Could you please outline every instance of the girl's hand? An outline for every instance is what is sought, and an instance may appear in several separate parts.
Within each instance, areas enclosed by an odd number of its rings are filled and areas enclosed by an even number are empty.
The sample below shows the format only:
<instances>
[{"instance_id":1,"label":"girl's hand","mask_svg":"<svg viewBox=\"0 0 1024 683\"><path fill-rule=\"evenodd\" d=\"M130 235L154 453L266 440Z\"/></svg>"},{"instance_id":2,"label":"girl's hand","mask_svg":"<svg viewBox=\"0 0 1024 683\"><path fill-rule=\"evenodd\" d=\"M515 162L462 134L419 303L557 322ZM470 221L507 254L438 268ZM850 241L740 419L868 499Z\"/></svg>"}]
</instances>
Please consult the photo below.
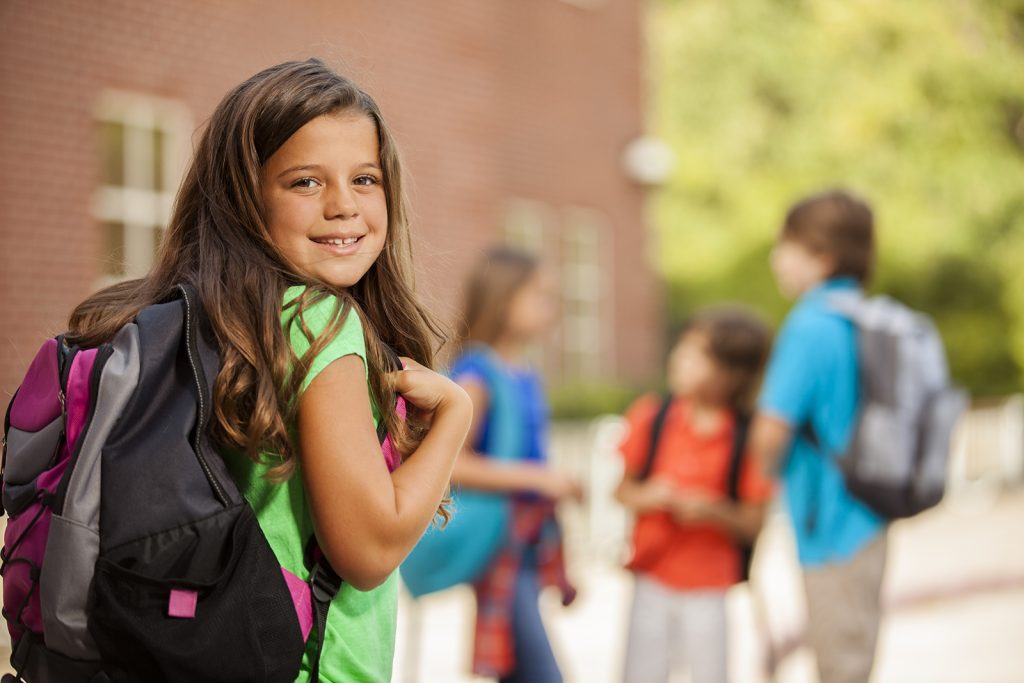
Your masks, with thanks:
<instances>
[{"instance_id":1,"label":"girl's hand","mask_svg":"<svg viewBox=\"0 0 1024 683\"><path fill-rule=\"evenodd\" d=\"M405 369L388 374L396 390L412 405L427 415L432 415L455 405L466 408L471 408L471 402L465 391L458 385L443 375L433 371L408 357L400 357Z\"/></svg>"},{"instance_id":2,"label":"girl's hand","mask_svg":"<svg viewBox=\"0 0 1024 683\"><path fill-rule=\"evenodd\" d=\"M641 484L640 493L642 497L642 502L643 508L657 510L670 510L677 494L677 490L672 483L661 478L655 477L646 481Z\"/></svg>"},{"instance_id":3,"label":"girl's hand","mask_svg":"<svg viewBox=\"0 0 1024 683\"><path fill-rule=\"evenodd\" d=\"M575 477L556 470L545 470L538 487L538 493L555 501L572 500L576 502L582 502L583 496L583 490L579 480Z\"/></svg>"},{"instance_id":4,"label":"girl's hand","mask_svg":"<svg viewBox=\"0 0 1024 683\"><path fill-rule=\"evenodd\" d=\"M674 497L670 507L671 513L675 521L679 523L697 523L711 521L717 517L716 513L721 500L704 493L688 491L683 493L677 493Z\"/></svg>"}]
</instances>

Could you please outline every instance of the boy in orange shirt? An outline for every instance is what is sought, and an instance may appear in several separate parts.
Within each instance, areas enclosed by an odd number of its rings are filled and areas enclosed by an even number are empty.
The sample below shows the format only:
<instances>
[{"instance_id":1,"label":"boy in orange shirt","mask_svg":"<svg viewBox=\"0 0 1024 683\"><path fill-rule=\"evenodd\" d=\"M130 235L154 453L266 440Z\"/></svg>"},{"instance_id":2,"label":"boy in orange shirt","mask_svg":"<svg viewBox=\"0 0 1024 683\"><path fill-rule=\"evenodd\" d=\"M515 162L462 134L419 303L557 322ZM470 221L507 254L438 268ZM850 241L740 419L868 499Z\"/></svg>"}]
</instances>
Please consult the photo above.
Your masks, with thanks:
<instances>
[{"instance_id":1,"label":"boy in orange shirt","mask_svg":"<svg viewBox=\"0 0 1024 683\"><path fill-rule=\"evenodd\" d=\"M669 358L670 394L663 399L647 396L635 402L626 415L630 430L620 447L626 470L615 497L636 514L633 557L629 565L636 578L625 665L625 683L667 683L673 668L688 667L693 683L725 683L727 676L726 590L746 577L747 552L762 525L765 505L774 492L772 486L744 456L747 425L756 389L770 346L770 331L756 317L740 309L720 308L703 312L683 331Z\"/></svg>"}]
</instances>

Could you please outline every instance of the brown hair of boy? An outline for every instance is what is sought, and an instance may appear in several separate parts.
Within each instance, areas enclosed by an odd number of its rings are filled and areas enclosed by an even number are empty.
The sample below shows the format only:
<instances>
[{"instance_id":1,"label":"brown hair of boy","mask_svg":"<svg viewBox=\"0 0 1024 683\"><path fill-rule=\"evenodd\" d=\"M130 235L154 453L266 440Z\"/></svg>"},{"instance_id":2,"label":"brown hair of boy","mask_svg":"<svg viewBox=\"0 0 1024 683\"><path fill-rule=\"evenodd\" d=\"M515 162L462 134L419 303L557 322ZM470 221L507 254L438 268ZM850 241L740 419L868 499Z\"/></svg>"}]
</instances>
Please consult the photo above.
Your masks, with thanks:
<instances>
[{"instance_id":1,"label":"brown hair of boy","mask_svg":"<svg viewBox=\"0 0 1024 683\"><path fill-rule=\"evenodd\" d=\"M727 403L732 410L741 414L751 414L763 371L770 351L772 336L769 326L753 313L743 308L735 306L720 306L704 310L696 315L683 330L679 338L694 333L706 335L708 343L708 352L728 378Z\"/></svg>"},{"instance_id":2,"label":"brown hair of boy","mask_svg":"<svg viewBox=\"0 0 1024 683\"><path fill-rule=\"evenodd\" d=\"M834 257L836 264L832 277L845 276L856 278L862 285L869 284L873 269L875 256L873 211L865 201L842 189L833 189L803 198L791 207L787 214L780 239L798 243L817 254L825 254Z\"/></svg>"}]
</instances>

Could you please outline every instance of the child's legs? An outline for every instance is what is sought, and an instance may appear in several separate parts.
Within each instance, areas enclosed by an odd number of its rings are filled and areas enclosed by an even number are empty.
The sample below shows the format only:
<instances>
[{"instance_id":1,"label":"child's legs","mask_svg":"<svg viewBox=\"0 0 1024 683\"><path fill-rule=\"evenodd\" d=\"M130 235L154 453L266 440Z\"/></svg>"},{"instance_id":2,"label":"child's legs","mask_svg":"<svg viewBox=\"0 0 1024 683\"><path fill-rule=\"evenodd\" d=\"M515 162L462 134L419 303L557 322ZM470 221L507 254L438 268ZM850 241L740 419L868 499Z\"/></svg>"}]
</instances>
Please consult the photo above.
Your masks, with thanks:
<instances>
[{"instance_id":1,"label":"child's legs","mask_svg":"<svg viewBox=\"0 0 1024 683\"><path fill-rule=\"evenodd\" d=\"M728 633L724 590L687 591L678 597L680 635L676 651L682 664L691 671L691 683L726 683L728 676Z\"/></svg>"},{"instance_id":2,"label":"child's legs","mask_svg":"<svg viewBox=\"0 0 1024 683\"><path fill-rule=\"evenodd\" d=\"M880 597L886 557L886 535L883 533L846 563L828 565L805 570L804 575L808 612L807 638L815 652L821 683L867 683L872 670L881 615Z\"/></svg>"},{"instance_id":3,"label":"child's legs","mask_svg":"<svg viewBox=\"0 0 1024 683\"><path fill-rule=\"evenodd\" d=\"M675 611L676 592L641 574L637 574L635 579L633 603L631 612L624 668L624 683L668 683L671 663L671 654L677 641L674 615Z\"/></svg>"},{"instance_id":4,"label":"child's legs","mask_svg":"<svg viewBox=\"0 0 1024 683\"><path fill-rule=\"evenodd\" d=\"M561 683L562 677L553 653L542 621L539 606L540 581L537 569L528 563L524 563L517 576L513 612L513 632L516 669L508 676L502 678L501 683Z\"/></svg>"}]
</instances>

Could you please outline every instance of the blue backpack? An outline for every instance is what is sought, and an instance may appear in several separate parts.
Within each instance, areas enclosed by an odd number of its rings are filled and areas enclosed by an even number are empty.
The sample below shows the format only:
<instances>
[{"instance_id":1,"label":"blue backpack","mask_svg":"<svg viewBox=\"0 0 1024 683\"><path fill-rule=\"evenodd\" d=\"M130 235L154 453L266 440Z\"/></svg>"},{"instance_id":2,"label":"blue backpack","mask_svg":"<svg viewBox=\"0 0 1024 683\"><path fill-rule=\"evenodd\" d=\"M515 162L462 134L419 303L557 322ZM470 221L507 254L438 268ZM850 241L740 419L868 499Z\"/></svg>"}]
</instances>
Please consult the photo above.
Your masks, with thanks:
<instances>
[{"instance_id":1,"label":"blue backpack","mask_svg":"<svg viewBox=\"0 0 1024 683\"><path fill-rule=\"evenodd\" d=\"M483 573L506 542L511 521L511 505L508 495L455 488L452 492L452 519L443 527L430 527L401 566L401 576L414 598L464 583L472 583ZM512 461L520 458L527 450L520 405L503 375L503 370L487 349L480 347L469 350L463 360L472 355L473 367L480 372L488 391L489 401L487 442L483 449L490 458L500 461Z\"/></svg>"}]
</instances>

